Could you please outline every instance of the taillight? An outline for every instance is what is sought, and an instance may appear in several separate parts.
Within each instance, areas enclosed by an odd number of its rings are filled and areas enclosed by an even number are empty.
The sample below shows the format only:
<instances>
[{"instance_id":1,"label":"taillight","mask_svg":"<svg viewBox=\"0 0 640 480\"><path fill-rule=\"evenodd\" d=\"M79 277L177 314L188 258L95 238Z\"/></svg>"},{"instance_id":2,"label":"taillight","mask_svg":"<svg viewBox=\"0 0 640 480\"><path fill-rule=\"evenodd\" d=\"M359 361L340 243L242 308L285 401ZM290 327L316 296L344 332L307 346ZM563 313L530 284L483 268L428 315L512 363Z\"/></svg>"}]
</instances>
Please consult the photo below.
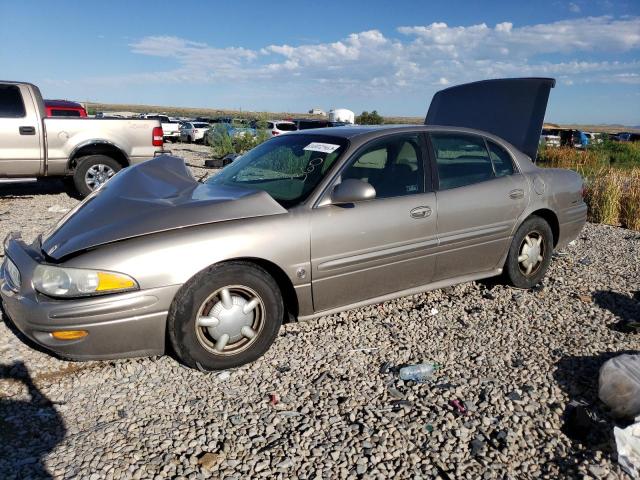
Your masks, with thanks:
<instances>
[{"instance_id":1,"label":"taillight","mask_svg":"<svg viewBox=\"0 0 640 480\"><path fill-rule=\"evenodd\" d=\"M162 127L154 127L152 133L152 145L162 147L163 145L163 132Z\"/></svg>"},{"instance_id":2,"label":"taillight","mask_svg":"<svg viewBox=\"0 0 640 480\"><path fill-rule=\"evenodd\" d=\"M279 135L279 131L275 130L273 130L272 133L272 135Z\"/></svg>"}]
</instances>

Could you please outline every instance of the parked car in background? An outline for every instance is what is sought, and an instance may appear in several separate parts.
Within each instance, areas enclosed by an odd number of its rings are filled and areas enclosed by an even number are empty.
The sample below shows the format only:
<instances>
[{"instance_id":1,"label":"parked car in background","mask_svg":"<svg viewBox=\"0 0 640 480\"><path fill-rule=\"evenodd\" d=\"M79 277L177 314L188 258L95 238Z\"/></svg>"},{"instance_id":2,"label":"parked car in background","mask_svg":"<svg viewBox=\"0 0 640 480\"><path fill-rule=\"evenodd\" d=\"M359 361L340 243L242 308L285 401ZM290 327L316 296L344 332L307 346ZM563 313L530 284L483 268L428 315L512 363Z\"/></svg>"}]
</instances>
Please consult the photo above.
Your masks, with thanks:
<instances>
[{"instance_id":1,"label":"parked car in background","mask_svg":"<svg viewBox=\"0 0 640 480\"><path fill-rule=\"evenodd\" d=\"M157 114L144 114L140 115L140 118L158 120L160 121L163 131L163 140L170 142L176 142L180 140L180 121L170 119L167 115Z\"/></svg>"},{"instance_id":2,"label":"parked car in background","mask_svg":"<svg viewBox=\"0 0 640 480\"><path fill-rule=\"evenodd\" d=\"M271 137L295 131L298 129L295 123L291 121L285 120L270 120L263 122L255 121L250 124L252 128L256 129L260 128L262 122L268 134Z\"/></svg>"},{"instance_id":3,"label":"parked car in background","mask_svg":"<svg viewBox=\"0 0 640 480\"><path fill-rule=\"evenodd\" d=\"M46 108L39 89L30 83L0 81L0 177L19 178L63 177L72 180L72 184L80 195L85 196L102 185L122 168L148 160L163 152L162 130L159 120L74 118L51 118L46 116Z\"/></svg>"},{"instance_id":4,"label":"parked car in background","mask_svg":"<svg viewBox=\"0 0 640 480\"><path fill-rule=\"evenodd\" d=\"M616 135L616 140L620 142L635 142L640 141L640 133L628 132L623 132Z\"/></svg>"},{"instance_id":5,"label":"parked car in background","mask_svg":"<svg viewBox=\"0 0 640 480\"><path fill-rule=\"evenodd\" d=\"M181 159L166 155L123 172L29 247L16 236L7 238L0 291L6 314L30 340L65 357L85 360L163 354L168 345L187 366L209 370L237 367L263 355L276 338L284 318L311 319L438 288L504 274L505 280L519 288L532 288L544 278L555 248L561 249L578 236L586 220L587 208L582 197L583 181L575 171L537 167L533 164L552 79L486 80L437 92L423 125L367 127L301 131L275 137L244 154L204 184L197 182Z\"/></svg>"},{"instance_id":6,"label":"parked car in background","mask_svg":"<svg viewBox=\"0 0 640 480\"><path fill-rule=\"evenodd\" d=\"M561 141L559 133L559 130L551 129L543 129L540 136L540 144L549 147L560 147Z\"/></svg>"},{"instance_id":7,"label":"parked car in background","mask_svg":"<svg viewBox=\"0 0 640 480\"><path fill-rule=\"evenodd\" d=\"M56 100L44 99L46 117L78 117L85 118L87 117L87 113L84 107L80 103L64 100Z\"/></svg>"},{"instance_id":8,"label":"parked car in background","mask_svg":"<svg viewBox=\"0 0 640 480\"><path fill-rule=\"evenodd\" d=\"M202 142L206 132L210 127L209 123L199 122L184 122L180 127L180 140L184 142L191 143L195 143Z\"/></svg>"}]
</instances>

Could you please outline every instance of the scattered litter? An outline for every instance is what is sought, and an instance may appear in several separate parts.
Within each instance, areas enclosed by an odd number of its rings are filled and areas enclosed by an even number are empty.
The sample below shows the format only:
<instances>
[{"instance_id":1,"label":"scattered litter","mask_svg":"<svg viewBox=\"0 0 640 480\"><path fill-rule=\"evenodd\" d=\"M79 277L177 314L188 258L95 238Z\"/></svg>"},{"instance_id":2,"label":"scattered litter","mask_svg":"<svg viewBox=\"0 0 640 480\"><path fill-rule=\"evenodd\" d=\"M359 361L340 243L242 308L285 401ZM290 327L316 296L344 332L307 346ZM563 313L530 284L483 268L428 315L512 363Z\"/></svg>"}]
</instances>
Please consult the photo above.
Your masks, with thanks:
<instances>
[{"instance_id":1,"label":"scattered litter","mask_svg":"<svg viewBox=\"0 0 640 480\"><path fill-rule=\"evenodd\" d=\"M584 400L571 400L567 406L565 417L566 421L563 430L566 435L575 440L584 440L589 436L593 437L598 436L602 433L603 429L607 425L605 420L601 418L593 408Z\"/></svg>"},{"instance_id":2,"label":"scattered litter","mask_svg":"<svg viewBox=\"0 0 640 480\"><path fill-rule=\"evenodd\" d=\"M406 381L409 380L419 382L424 382L432 379L435 371L439 369L439 365L435 363L431 362L402 367L399 371L399 378Z\"/></svg>"},{"instance_id":3,"label":"scattered litter","mask_svg":"<svg viewBox=\"0 0 640 480\"><path fill-rule=\"evenodd\" d=\"M407 407L411 408L413 405L410 401L406 400L395 400L391 402L392 410L392 411L396 412L402 409L402 407Z\"/></svg>"},{"instance_id":4,"label":"scattered litter","mask_svg":"<svg viewBox=\"0 0 640 480\"><path fill-rule=\"evenodd\" d=\"M481 454L485 449L485 444L481 437L477 436L479 437L474 438L470 443L471 455L473 456L477 456Z\"/></svg>"},{"instance_id":5,"label":"scattered litter","mask_svg":"<svg viewBox=\"0 0 640 480\"><path fill-rule=\"evenodd\" d=\"M381 374L386 374L390 372L391 367L391 363L389 362L383 362L380 367L379 372Z\"/></svg>"},{"instance_id":6,"label":"scattered litter","mask_svg":"<svg viewBox=\"0 0 640 480\"><path fill-rule=\"evenodd\" d=\"M464 402L458 399L454 399L449 401L449 405L453 407L454 408L454 412L460 415L465 415L467 414L467 410L466 406Z\"/></svg>"},{"instance_id":7,"label":"scattered litter","mask_svg":"<svg viewBox=\"0 0 640 480\"><path fill-rule=\"evenodd\" d=\"M270 403L270 404L274 406L278 404L280 400L279 395L276 393L270 393L269 397Z\"/></svg>"},{"instance_id":8,"label":"scattered litter","mask_svg":"<svg viewBox=\"0 0 640 480\"><path fill-rule=\"evenodd\" d=\"M552 257L564 257L569 255L569 253L565 251L555 251L552 255Z\"/></svg>"},{"instance_id":9,"label":"scattered litter","mask_svg":"<svg viewBox=\"0 0 640 480\"><path fill-rule=\"evenodd\" d=\"M513 401L517 401L522 399L522 398L517 392L513 391L508 394L507 393L507 398Z\"/></svg>"},{"instance_id":10,"label":"scattered litter","mask_svg":"<svg viewBox=\"0 0 640 480\"><path fill-rule=\"evenodd\" d=\"M614 435L616 443L616 447L618 456L618 462L624 471L628 473L633 479L640 480L640 415L636 420L637 422L623 429L614 426Z\"/></svg>"},{"instance_id":11,"label":"scattered litter","mask_svg":"<svg viewBox=\"0 0 640 480\"><path fill-rule=\"evenodd\" d=\"M277 413L285 417L295 417L302 416L302 413L295 411L281 411Z\"/></svg>"},{"instance_id":12,"label":"scattered litter","mask_svg":"<svg viewBox=\"0 0 640 480\"><path fill-rule=\"evenodd\" d=\"M640 354L634 355L625 354L613 358L607 361L600 370L599 379L599 397L605 404L609 406L614 414L619 417L629 418L633 418L640 415Z\"/></svg>"},{"instance_id":13,"label":"scattered litter","mask_svg":"<svg viewBox=\"0 0 640 480\"><path fill-rule=\"evenodd\" d=\"M258 453L262 453L266 451L271 450L286 443L287 439L282 437L279 438L267 444L258 450Z\"/></svg>"},{"instance_id":14,"label":"scattered litter","mask_svg":"<svg viewBox=\"0 0 640 480\"><path fill-rule=\"evenodd\" d=\"M326 371L324 371L320 373L312 382L314 385L320 383L328 376L328 372Z\"/></svg>"},{"instance_id":15,"label":"scattered litter","mask_svg":"<svg viewBox=\"0 0 640 480\"><path fill-rule=\"evenodd\" d=\"M65 213L69 211L71 209L69 208L63 207L59 205L55 205L48 208L48 211L54 213Z\"/></svg>"},{"instance_id":16,"label":"scattered litter","mask_svg":"<svg viewBox=\"0 0 640 480\"><path fill-rule=\"evenodd\" d=\"M432 424L426 424L424 428L427 433L432 433L434 429L434 428Z\"/></svg>"},{"instance_id":17,"label":"scattered litter","mask_svg":"<svg viewBox=\"0 0 640 480\"><path fill-rule=\"evenodd\" d=\"M390 396L396 399L404 399L404 394L403 394L398 390L394 387L388 387L387 390Z\"/></svg>"},{"instance_id":18,"label":"scattered litter","mask_svg":"<svg viewBox=\"0 0 640 480\"><path fill-rule=\"evenodd\" d=\"M444 390L453 388L457 387L457 384L452 383L448 382L443 382L445 383L440 383L435 385L435 389L436 388Z\"/></svg>"},{"instance_id":19,"label":"scattered litter","mask_svg":"<svg viewBox=\"0 0 640 480\"><path fill-rule=\"evenodd\" d=\"M429 312L431 316L434 316L438 314L439 313L438 309L434 307L435 308L431 308L430 312Z\"/></svg>"},{"instance_id":20,"label":"scattered litter","mask_svg":"<svg viewBox=\"0 0 640 480\"><path fill-rule=\"evenodd\" d=\"M358 352L369 352L379 350L379 347L362 347L364 348L360 348L352 349L348 351L349 353Z\"/></svg>"},{"instance_id":21,"label":"scattered litter","mask_svg":"<svg viewBox=\"0 0 640 480\"><path fill-rule=\"evenodd\" d=\"M275 368L280 374L285 373L291 370L290 366L286 365L282 365L280 366L276 366Z\"/></svg>"},{"instance_id":22,"label":"scattered litter","mask_svg":"<svg viewBox=\"0 0 640 480\"><path fill-rule=\"evenodd\" d=\"M231 373L227 371L223 371L217 375L218 380L222 381L226 381L227 380L231 377Z\"/></svg>"},{"instance_id":23,"label":"scattered litter","mask_svg":"<svg viewBox=\"0 0 640 480\"><path fill-rule=\"evenodd\" d=\"M580 263L582 265L587 266L592 264L593 262L593 260L588 257L583 257L577 262Z\"/></svg>"},{"instance_id":24,"label":"scattered litter","mask_svg":"<svg viewBox=\"0 0 640 480\"><path fill-rule=\"evenodd\" d=\"M572 246L576 245L577 241L578 240L573 240L567 244L569 245L567 246Z\"/></svg>"}]
</instances>

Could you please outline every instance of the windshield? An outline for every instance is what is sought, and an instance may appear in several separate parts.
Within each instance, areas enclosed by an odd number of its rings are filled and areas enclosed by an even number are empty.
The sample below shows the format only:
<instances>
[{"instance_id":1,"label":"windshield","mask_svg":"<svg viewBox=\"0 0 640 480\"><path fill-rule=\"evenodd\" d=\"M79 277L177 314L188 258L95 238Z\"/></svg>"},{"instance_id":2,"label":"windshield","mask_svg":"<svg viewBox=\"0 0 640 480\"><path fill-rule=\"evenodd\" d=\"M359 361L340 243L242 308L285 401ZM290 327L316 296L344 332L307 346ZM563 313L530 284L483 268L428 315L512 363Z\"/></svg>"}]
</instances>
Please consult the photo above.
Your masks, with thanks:
<instances>
[{"instance_id":1,"label":"windshield","mask_svg":"<svg viewBox=\"0 0 640 480\"><path fill-rule=\"evenodd\" d=\"M248 188L265 191L269 194L285 208L289 208L303 202L315 188L334 164L348 144L345 138L321 135L288 135L273 138L246 153L206 182L207 183Z\"/></svg>"}]
</instances>

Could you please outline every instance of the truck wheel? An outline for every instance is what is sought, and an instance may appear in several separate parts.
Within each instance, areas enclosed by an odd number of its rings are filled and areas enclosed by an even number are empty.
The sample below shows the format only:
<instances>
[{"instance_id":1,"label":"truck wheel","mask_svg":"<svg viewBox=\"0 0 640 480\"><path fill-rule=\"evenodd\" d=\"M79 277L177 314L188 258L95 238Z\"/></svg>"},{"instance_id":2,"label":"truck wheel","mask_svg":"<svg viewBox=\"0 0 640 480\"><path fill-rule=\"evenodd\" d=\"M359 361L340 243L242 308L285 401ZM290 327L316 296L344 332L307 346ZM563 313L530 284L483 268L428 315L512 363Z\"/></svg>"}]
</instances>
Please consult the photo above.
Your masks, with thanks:
<instances>
[{"instance_id":1,"label":"truck wheel","mask_svg":"<svg viewBox=\"0 0 640 480\"><path fill-rule=\"evenodd\" d=\"M85 197L105 183L122 168L122 165L112 158L104 155L89 155L78 159L77 166L73 178L74 184L76 189L81 196Z\"/></svg>"},{"instance_id":2,"label":"truck wheel","mask_svg":"<svg viewBox=\"0 0 640 480\"><path fill-rule=\"evenodd\" d=\"M549 224L543 219L537 216L531 216L523 222L514 236L507 258L505 266L505 274L510 284L518 288L529 289L538 284L544 276L550 264L553 251L553 235Z\"/></svg>"},{"instance_id":3,"label":"truck wheel","mask_svg":"<svg viewBox=\"0 0 640 480\"><path fill-rule=\"evenodd\" d=\"M179 359L190 367L208 370L216 370L232 368L254 361L265 353L276 338L284 317L284 306L280 290L274 279L262 268L252 263L239 261L215 265L196 275L183 286L176 296L169 311L167 326L170 342Z\"/></svg>"}]
</instances>

